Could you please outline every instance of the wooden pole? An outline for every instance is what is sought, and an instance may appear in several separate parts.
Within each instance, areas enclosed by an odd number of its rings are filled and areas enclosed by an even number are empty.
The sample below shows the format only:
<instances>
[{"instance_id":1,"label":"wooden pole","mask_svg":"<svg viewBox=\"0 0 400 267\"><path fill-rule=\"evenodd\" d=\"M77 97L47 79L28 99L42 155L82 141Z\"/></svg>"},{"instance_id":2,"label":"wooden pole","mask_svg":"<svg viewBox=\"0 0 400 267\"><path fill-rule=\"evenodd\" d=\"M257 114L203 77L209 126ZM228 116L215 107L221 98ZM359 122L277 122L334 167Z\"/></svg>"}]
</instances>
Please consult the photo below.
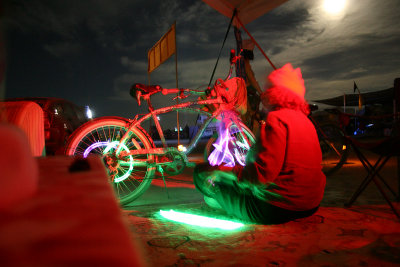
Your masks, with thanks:
<instances>
[{"instance_id":1,"label":"wooden pole","mask_svg":"<svg viewBox=\"0 0 400 267\"><path fill-rule=\"evenodd\" d=\"M394 133L391 134L394 136L399 136L400 134L400 123L399 118L397 114L400 110L400 78L396 78L394 81L394 108L393 106L395 118L394 119L394 125L393 129ZM398 155L397 160L397 170L398 186L397 197L397 201L400 201L400 158Z\"/></svg>"},{"instance_id":2,"label":"wooden pole","mask_svg":"<svg viewBox=\"0 0 400 267\"><path fill-rule=\"evenodd\" d=\"M176 88L179 88L178 83L178 69L177 52L176 34L176 21L174 22L175 34L175 62L176 80ZM179 115L179 111L177 111L177 123L178 141L178 147L180 144L180 130ZM177 104L179 104L179 98L178 96L177 99ZM178 95L179 96L179 92Z\"/></svg>"},{"instance_id":3,"label":"wooden pole","mask_svg":"<svg viewBox=\"0 0 400 267\"><path fill-rule=\"evenodd\" d=\"M273 68L275 71L277 68L275 66L263 50L257 42L244 26L240 20L238 16L236 16L236 18L240 25L251 39L261 52L263 55L267 60Z\"/></svg>"}]
</instances>

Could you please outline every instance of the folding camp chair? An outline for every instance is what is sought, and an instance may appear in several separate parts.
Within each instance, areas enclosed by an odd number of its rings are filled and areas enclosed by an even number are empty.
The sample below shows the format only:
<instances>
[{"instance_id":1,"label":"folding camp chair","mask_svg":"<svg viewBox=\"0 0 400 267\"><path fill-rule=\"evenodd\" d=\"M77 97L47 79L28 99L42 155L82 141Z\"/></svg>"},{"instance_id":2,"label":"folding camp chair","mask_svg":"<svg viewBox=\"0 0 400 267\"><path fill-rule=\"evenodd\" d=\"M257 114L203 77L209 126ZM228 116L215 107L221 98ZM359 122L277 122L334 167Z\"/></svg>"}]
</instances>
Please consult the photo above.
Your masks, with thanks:
<instances>
[{"instance_id":1,"label":"folding camp chair","mask_svg":"<svg viewBox=\"0 0 400 267\"><path fill-rule=\"evenodd\" d=\"M353 138L346 136L347 140L355 153L369 174L364 178L364 179L358 188L353 195L349 202L344 205L350 207L356 200L359 196L366 188L372 180L376 186L391 208L397 217L400 219L400 215L389 198L384 189L381 183L398 199L398 197L396 193L381 176L379 173L383 168L390 158L400 156L400 136L390 137L383 140L371 143L359 142ZM373 166L365 155L361 151L361 149L372 152L380 156Z\"/></svg>"}]
</instances>

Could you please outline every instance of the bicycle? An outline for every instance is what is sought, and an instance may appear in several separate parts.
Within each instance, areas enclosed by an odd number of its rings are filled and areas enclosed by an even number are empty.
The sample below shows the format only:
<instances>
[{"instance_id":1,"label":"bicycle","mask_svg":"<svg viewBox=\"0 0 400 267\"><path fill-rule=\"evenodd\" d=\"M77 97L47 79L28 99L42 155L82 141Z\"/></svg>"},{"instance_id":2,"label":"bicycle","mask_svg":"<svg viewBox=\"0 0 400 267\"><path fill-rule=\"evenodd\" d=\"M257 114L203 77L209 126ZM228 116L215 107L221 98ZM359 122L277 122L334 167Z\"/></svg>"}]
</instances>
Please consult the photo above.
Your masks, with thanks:
<instances>
[{"instance_id":1,"label":"bicycle","mask_svg":"<svg viewBox=\"0 0 400 267\"><path fill-rule=\"evenodd\" d=\"M317 132L322 154L322 170L327 176L332 174L337 171L343 166L347 159L349 151L345 137L346 135L339 125L331 122L321 123L317 122L312 116L312 112L318 109L318 105L310 105L310 113L309 118L314 125Z\"/></svg>"},{"instance_id":2,"label":"bicycle","mask_svg":"<svg viewBox=\"0 0 400 267\"><path fill-rule=\"evenodd\" d=\"M350 146L348 144L348 138L363 139L363 138L372 139L380 139L394 135L396 131L396 124L399 116L398 113L384 113L373 115L363 115L346 113L336 109L325 110L337 117L338 123L319 123L310 117L316 127L320 139L321 149L323 153L323 157L325 162L323 170L328 176L341 168L348 158Z\"/></svg>"},{"instance_id":3,"label":"bicycle","mask_svg":"<svg viewBox=\"0 0 400 267\"><path fill-rule=\"evenodd\" d=\"M142 98L147 102L149 113L141 116L137 115L132 119L128 119L120 117L101 117L93 120L83 125L72 134L67 143L65 153L68 155L81 156L85 158L90 154L97 154L101 156L107 169L110 181L121 204L125 204L138 198L149 188L156 171L160 172L165 182L164 173L171 175L176 175L181 173L189 163L187 155L193 151L208 125L215 119L224 120L225 126L229 133L229 151L238 164L245 163L245 157L251 145L255 144L255 137L248 127L243 124L236 113L226 113L225 107L229 105L215 88L225 82L219 78L212 89L204 91L191 89L169 89L158 86L148 86L141 84L135 84L131 89L131 94L140 106ZM186 111L203 115L207 118L185 150L181 147L168 147L164 137L163 130L157 118L158 115L174 111ZM151 96L160 92L164 95L173 94L178 94L178 98L183 99L191 95L207 97L206 99L198 99L194 101L183 102L178 104L158 109L154 109L151 103ZM151 137L141 125L141 124L151 118L161 139L162 147L156 147ZM217 107L213 113L197 106L212 105ZM213 97L209 92L214 92Z\"/></svg>"}]
</instances>

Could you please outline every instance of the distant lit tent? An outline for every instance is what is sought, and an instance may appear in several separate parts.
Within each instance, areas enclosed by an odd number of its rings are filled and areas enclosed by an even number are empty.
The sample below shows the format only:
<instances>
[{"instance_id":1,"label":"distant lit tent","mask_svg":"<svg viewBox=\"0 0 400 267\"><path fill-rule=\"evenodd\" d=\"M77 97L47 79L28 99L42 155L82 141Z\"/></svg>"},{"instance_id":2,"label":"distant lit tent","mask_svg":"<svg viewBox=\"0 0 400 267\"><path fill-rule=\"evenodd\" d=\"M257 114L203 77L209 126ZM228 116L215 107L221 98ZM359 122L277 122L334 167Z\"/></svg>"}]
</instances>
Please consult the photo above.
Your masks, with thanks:
<instances>
[{"instance_id":1,"label":"distant lit tent","mask_svg":"<svg viewBox=\"0 0 400 267\"><path fill-rule=\"evenodd\" d=\"M373 92L363 93L361 94L363 101L363 105L381 104L384 105L393 105L394 93L393 87L388 89ZM312 100L315 102L333 106L358 106L359 102L359 94L346 94L345 96L343 95L331 98L319 100ZM343 102L345 98L345 103Z\"/></svg>"}]
</instances>

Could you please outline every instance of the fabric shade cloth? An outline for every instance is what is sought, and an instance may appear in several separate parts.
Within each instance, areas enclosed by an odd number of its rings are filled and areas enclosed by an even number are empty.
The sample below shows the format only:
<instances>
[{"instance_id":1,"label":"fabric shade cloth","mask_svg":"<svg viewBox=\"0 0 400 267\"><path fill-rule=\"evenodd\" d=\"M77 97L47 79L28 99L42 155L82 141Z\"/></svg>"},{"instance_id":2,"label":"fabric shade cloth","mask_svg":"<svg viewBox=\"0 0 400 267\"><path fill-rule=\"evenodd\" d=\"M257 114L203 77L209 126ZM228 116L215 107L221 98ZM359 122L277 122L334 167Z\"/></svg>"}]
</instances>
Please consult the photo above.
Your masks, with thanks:
<instances>
[{"instance_id":1,"label":"fabric shade cloth","mask_svg":"<svg viewBox=\"0 0 400 267\"><path fill-rule=\"evenodd\" d=\"M235 7L237 11L237 15L242 23L245 25L277 7L288 0L225 0L202 0L207 4L225 16L231 18ZM240 28L240 24L234 19L234 25Z\"/></svg>"},{"instance_id":2,"label":"fabric shade cloth","mask_svg":"<svg viewBox=\"0 0 400 267\"><path fill-rule=\"evenodd\" d=\"M16 102L3 102L4 108L5 113L7 121L12 124L17 126L24 131L28 139L31 151L34 156L42 156L43 151L45 146L44 127L44 116L42 108L37 104L33 102L29 101L20 101Z\"/></svg>"},{"instance_id":3,"label":"fabric shade cloth","mask_svg":"<svg viewBox=\"0 0 400 267\"><path fill-rule=\"evenodd\" d=\"M374 104L393 105L394 91L393 87L388 89L373 92L363 93L361 94L363 101L364 105ZM343 106L344 104L347 106L359 106L359 94L345 94L347 95L342 95L335 97L326 99L314 100L312 101L315 102L335 106Z\"/></svg>"}]
</instances>

